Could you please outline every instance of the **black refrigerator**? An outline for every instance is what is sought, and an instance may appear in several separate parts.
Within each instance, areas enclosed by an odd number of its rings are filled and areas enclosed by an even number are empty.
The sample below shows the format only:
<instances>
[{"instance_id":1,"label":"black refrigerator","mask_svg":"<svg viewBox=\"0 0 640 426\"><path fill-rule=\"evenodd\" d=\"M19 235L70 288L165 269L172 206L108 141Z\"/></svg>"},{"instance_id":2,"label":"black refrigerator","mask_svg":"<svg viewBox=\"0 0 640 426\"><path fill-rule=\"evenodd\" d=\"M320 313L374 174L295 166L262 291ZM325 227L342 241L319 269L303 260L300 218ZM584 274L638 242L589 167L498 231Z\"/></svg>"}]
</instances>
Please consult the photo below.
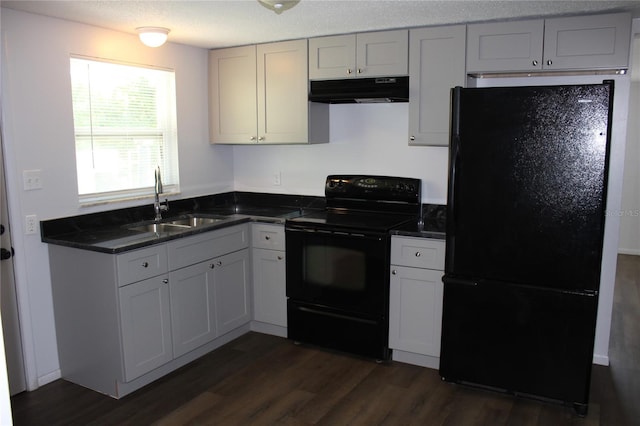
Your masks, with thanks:
<instances>
[{"instance_id":1,"label":"black refrigerator","mask_svg":"<svg viewBox=\"0 0 640 426\"><path fill-rule=\"evenodd\" d=\"M613 97L613 81L600 84L563 86L543 86L452 89L452 110L447 207L446 246L440 373L444 380L480 386L510 393L564 403L574 407L579 414L587 414L602 254Z\"/></svg>"}]
</instances>

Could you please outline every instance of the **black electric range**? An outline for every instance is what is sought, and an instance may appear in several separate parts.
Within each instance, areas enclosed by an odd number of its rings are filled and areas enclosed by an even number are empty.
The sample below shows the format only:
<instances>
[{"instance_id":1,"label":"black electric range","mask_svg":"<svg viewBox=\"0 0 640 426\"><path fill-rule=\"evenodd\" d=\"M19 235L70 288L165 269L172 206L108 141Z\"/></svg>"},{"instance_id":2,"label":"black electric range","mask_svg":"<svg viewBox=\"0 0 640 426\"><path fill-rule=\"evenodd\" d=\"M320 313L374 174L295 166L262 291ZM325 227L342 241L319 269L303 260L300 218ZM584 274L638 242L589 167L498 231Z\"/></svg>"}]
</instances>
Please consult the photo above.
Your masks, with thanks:
<instances>
[{"instance_id":1,"label":"black electric range","mask_svg":"<svg viewBox=\"0 0 640 426\"><path fill-rule=\"evenodd\" d=\"M332 175L327 177L325 184L326 210L287 220L285 225L287 261L288 337L296 341L314 344L383 360L389 359L391 352L388 346L388 302L389 294L390 230L406 222L417 221L421 207L421 180L412 178L362 175Z\"/></svg>"}]
</instances>

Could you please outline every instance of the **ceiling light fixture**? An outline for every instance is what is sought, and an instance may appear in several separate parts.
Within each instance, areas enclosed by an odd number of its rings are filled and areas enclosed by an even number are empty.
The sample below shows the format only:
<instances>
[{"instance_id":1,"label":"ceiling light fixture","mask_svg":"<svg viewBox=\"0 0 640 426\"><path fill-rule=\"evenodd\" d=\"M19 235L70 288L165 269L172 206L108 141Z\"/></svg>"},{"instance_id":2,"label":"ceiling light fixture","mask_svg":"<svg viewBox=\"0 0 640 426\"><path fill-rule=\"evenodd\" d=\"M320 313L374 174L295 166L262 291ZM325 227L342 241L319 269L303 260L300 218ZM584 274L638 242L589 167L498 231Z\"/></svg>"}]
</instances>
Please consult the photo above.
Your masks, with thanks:
<instances>
[{"instance_id":1,"label":"ceiling light fixture","mask_svg":"<svg viewBox=\"0 0 640 426\"><path fill-rule=\"evenodd\" d=\"M166 28L160 27L137 27L136 30L142 43L150 47L158 47L162 45L166 42L170 30Z\"/></svg>"},{"instance_id":2,"label":"ceiling light fixture","mask_svg":"<svg viewBox=\"0 0 640 426\"><path fill-rule=\"evenodd\" d=\"M284 11L290 9L300 2L300 0L257 0L260 4L268 9L273 11L277 14L281 14Z\"/></svg>"}]
</instances>

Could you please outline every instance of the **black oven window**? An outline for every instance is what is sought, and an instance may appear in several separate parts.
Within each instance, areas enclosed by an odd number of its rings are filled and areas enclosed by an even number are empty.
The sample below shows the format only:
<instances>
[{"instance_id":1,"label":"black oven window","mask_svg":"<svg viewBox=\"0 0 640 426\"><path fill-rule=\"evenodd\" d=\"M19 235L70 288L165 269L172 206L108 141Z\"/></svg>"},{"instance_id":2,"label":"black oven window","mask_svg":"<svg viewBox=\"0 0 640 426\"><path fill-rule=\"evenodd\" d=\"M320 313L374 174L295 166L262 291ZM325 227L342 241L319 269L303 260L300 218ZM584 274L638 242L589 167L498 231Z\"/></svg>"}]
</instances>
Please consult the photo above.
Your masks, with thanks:
<instances>
[{"instance_id":1,"label":"black oven window","mask_svg":"<svg viewBox=\"0 0 640 426\"><path fill-rule=\"evenodd\" d=\"M351 291L363 291L365 287L366 273L365 252L352 249L327 245L313 245L311 244L304 247L304 253L303 257L304 261L304 281L311 285L326 287L331 287L337 289Z\"/></svg>"}]
</instances>

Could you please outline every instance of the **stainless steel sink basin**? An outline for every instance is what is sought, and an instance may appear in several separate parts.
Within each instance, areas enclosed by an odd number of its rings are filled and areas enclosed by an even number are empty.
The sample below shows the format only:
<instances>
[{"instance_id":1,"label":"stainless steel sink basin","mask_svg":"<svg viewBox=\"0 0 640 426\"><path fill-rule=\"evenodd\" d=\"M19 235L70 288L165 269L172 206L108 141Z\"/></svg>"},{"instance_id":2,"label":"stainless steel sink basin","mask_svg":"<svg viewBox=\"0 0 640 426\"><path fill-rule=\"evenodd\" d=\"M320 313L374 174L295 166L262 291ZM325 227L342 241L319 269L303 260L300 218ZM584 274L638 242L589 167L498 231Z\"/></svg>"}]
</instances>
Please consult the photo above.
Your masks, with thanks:
<instances>
[{"instance_id":1,"label":"stainless steel sink basin","mask_svg":"<svg viewBox=\"0 0 640 426\"><path fill-rule=\"evenodd\" d=\"M129 230L134 231L143 232L166 233L176 233L183 232L190 229L190 227L183 225L168 223L151 223L149 224L139 225L128 228Z\"/></svg>"},{"instance_id":2,"label":"stainless steel sink basin","mask_svg":"<svg viewBox=\"0 0 640 426\"><path fill-rule=\"evenodd\" d=\"M139 232L151 232L159 234L175 234L188 231L195 228L199 228L212 225L225 220L227 218L221 217L217 217L202 215L188 215L172 219L168 219L161 222L151 222L134 224L127 226L128 230Z\"/></svg>"},{"instance_id":3,"label":"stainless steel sink basin","mask_svg":"<svg viewBox=\"0 0 640 426\"><path fill-rule=\"evenodd\" d=\"M164 223L177 226L185 226L193 228L214 224L219 222L225 220L225 218L220 218L197 216L194 215L183 218L176 219L165 222Z\"/></svg>"}]
</instances>

